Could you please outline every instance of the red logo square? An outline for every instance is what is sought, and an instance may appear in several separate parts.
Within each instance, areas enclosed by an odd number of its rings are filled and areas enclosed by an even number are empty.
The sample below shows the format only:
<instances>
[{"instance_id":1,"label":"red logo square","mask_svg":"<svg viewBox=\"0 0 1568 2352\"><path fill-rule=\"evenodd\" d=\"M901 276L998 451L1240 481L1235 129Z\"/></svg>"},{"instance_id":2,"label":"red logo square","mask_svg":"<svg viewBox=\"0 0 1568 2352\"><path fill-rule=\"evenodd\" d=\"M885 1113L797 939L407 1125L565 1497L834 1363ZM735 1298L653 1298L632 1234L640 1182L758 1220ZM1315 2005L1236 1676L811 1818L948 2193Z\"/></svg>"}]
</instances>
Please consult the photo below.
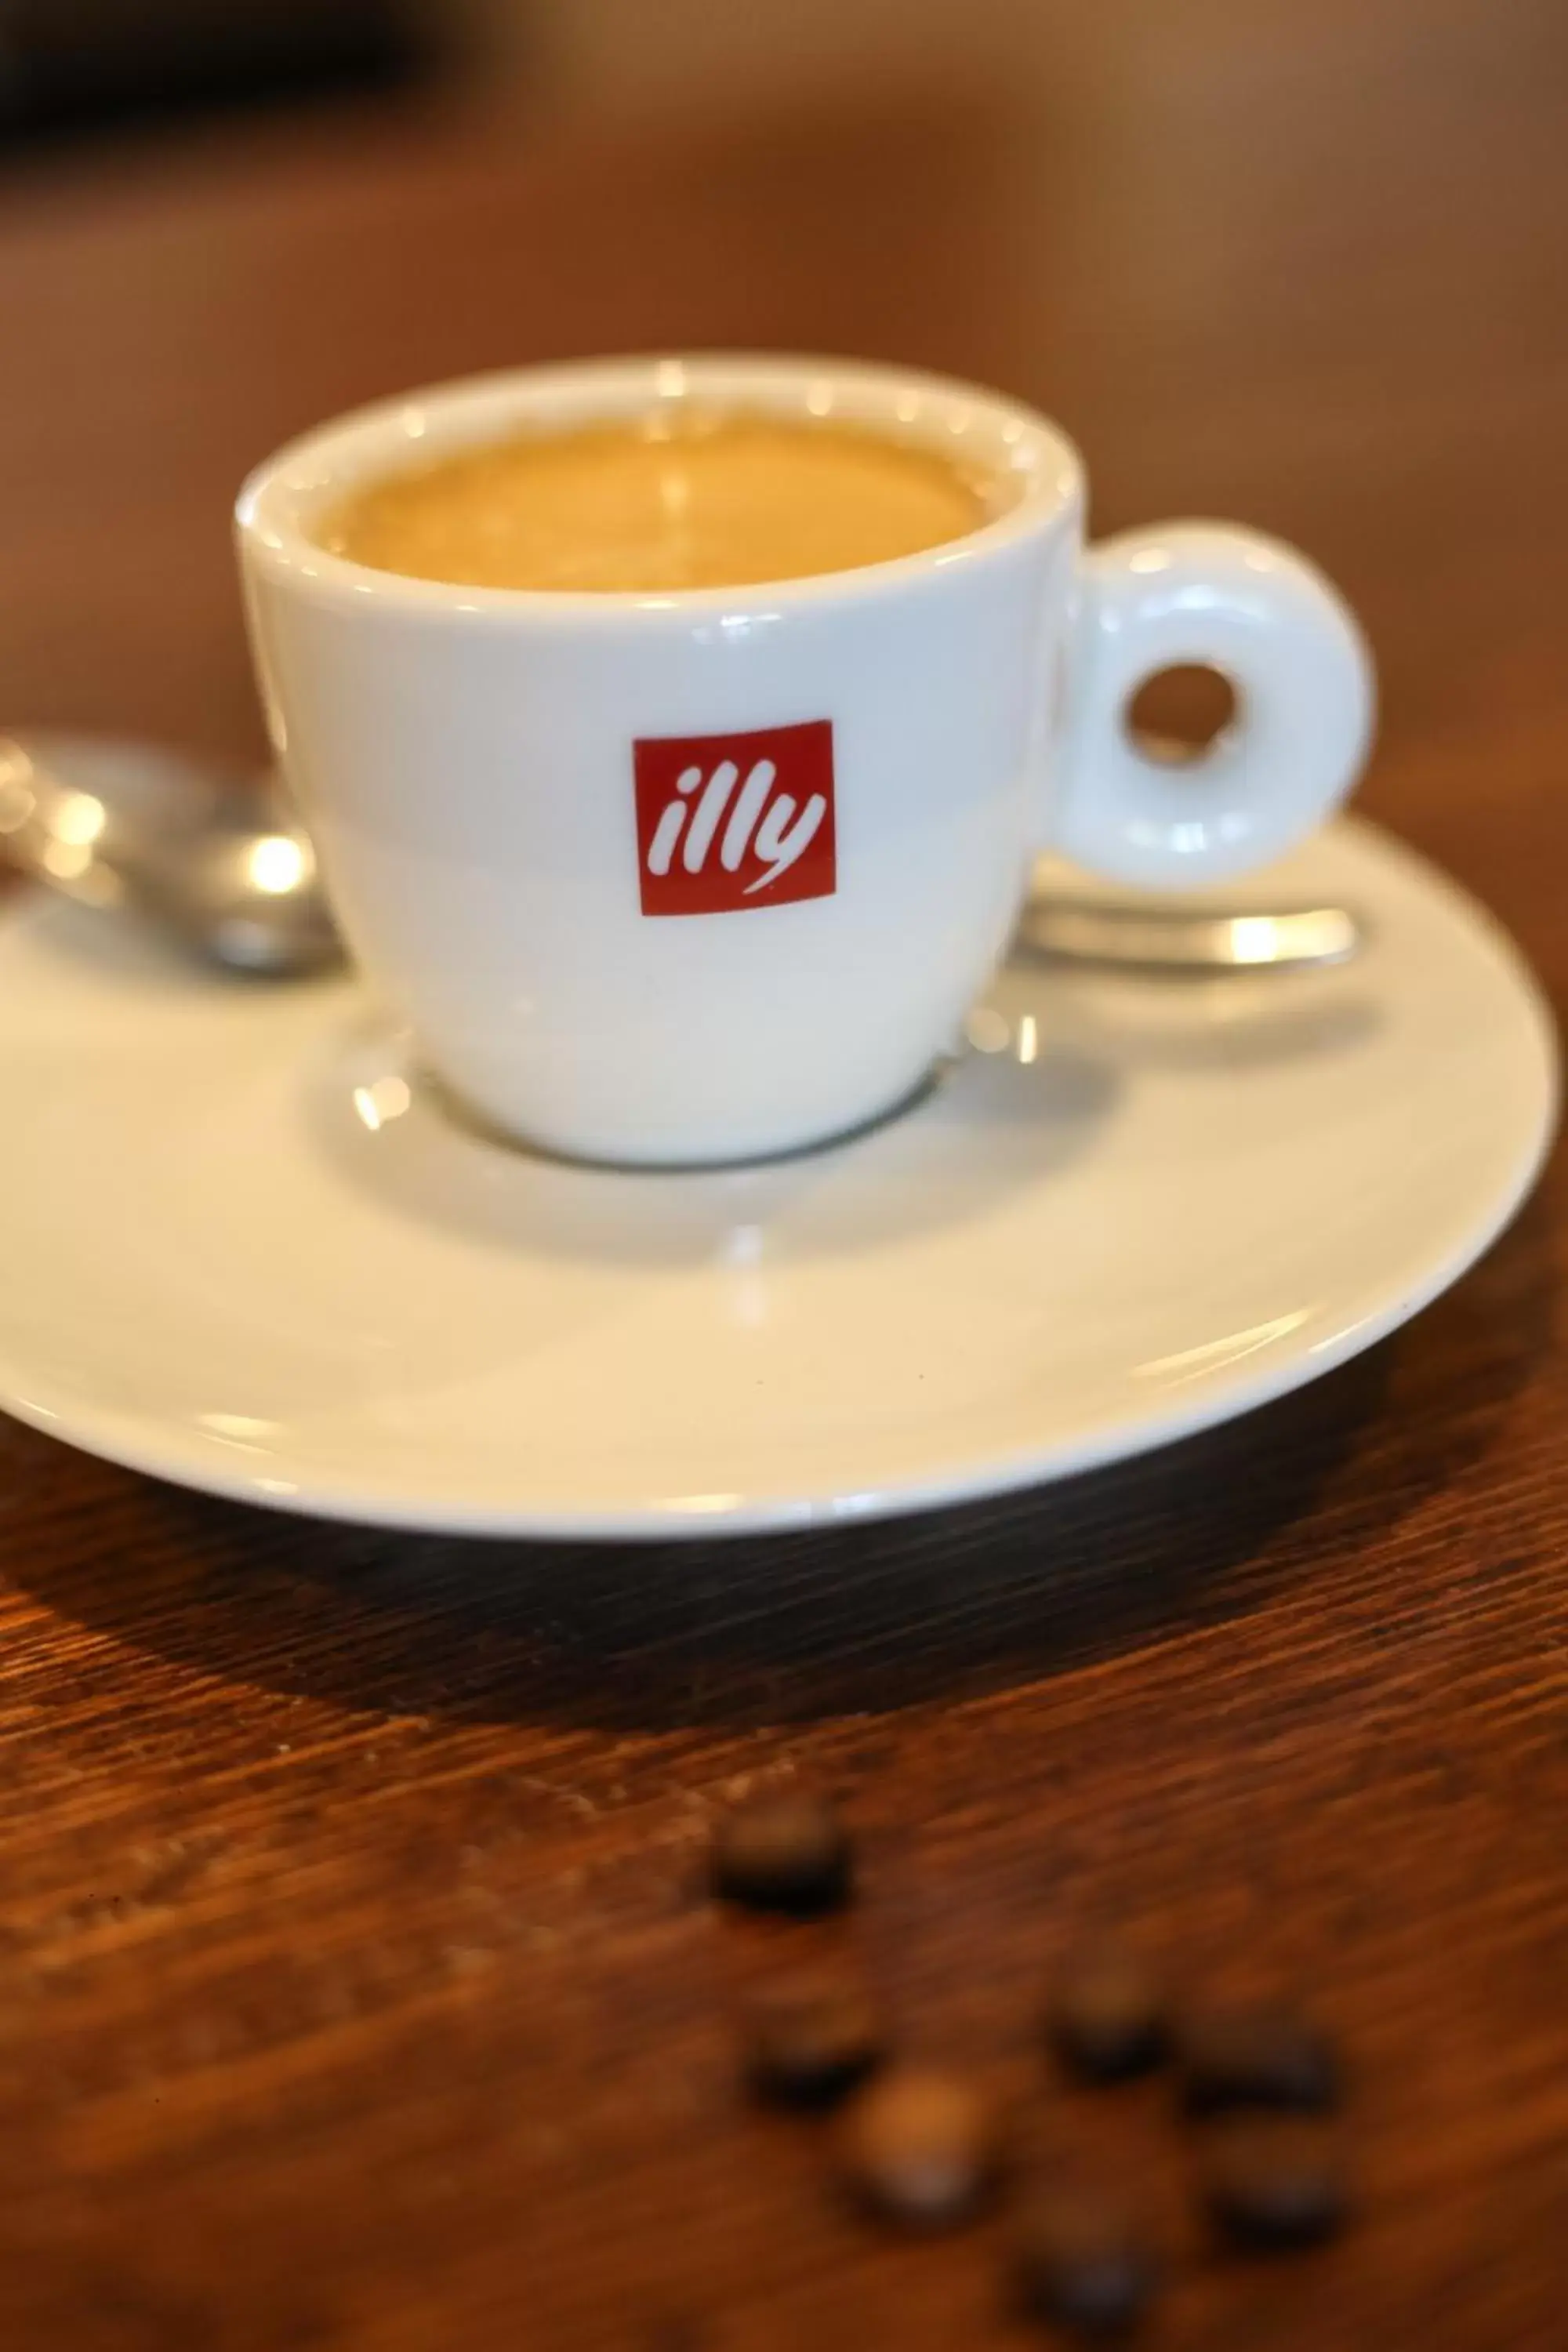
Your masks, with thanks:
<instances>
[{"instance_id":1,"label":"red logo square","mask_svg":"<svg viewBox=\"0 0 1568 2352\"><path fill-rule=\"evenodd\" d=\"M686 916L737 911L834 895L836 888L836 835L832 723L825 719L738 733L637 740L633 747L642 911L646 917Z\"/></svg>"}]
</instances>

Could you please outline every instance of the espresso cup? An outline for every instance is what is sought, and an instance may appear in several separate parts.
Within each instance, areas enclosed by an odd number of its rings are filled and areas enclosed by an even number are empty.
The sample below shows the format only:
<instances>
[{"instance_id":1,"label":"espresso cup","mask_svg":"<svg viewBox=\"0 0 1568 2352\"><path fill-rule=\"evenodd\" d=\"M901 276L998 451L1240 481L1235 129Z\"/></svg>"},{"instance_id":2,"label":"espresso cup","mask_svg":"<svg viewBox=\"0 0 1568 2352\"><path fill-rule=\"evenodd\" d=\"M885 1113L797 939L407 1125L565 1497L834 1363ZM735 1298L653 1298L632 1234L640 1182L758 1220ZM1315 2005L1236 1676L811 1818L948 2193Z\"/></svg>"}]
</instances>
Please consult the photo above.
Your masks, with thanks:
<instances>
[{"instance_id":1,"label":"espresso cup","mask_svg":"<svg viewBox=\"0 0 1568 2352\"><path fill-rule=\"evenodd\" d=\"M904 370L803 358L705 357L597 362L503 373L387 402L312 432L256 471L239 497L238 536L254 646L274 748L318 844L328 887L354 953L446 1086L497 1128L556 1153L639 1165L721 1162L792 1150L856 1129L913 1097L955 1044L1016 924L1034 854L1047 846L1118 883L1168 891L1228 880L1287 850L1341 802L1364 757L1373 698L1367 651L1349 610L1309 562L1274 540L1214 522L1165 523L1084 548L1084 466L1057 426L1000 394ZM864 568L757 585L651 593L559 593L456 585L367 568L325 551L311 534L324 510L366 482L478 444L637 418L680 402L805 422L826 418L943 450L1005 484L1004 509L964 537ZM1173 769L1142 752L1128 726L1129 700L1152 673L1190 663L1215 667L1234 684L1237 718L1199 762Z\"/></svg>"}]
</instances>

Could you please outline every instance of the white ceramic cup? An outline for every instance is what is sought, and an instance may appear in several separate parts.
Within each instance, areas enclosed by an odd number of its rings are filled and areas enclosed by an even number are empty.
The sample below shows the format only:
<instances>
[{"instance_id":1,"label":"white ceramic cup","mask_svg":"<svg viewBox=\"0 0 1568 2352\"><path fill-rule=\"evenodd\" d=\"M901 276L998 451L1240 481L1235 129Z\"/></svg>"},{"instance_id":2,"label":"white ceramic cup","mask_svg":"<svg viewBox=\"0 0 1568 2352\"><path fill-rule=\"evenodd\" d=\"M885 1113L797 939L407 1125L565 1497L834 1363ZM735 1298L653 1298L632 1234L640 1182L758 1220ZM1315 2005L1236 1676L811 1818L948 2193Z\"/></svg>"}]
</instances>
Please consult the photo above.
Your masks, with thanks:
<instances>
[{"instance_id":1,"label":"white ceramic cup","mask_svg":"<svg viewBox=\"0 0 1568 2352\"><path fill-rule=\"evenodd\" d=\"M388 402L319 429L261 467L240 495L237 526L254 642L274 746L318 843L331 892L355 953L449 1087L504 1130L561 1153L638 1164L724 1161L796 1149L868 1123L911 1095L953 1043L1016 923L1032 853L1047 845L1119 882L1167 889L1226 880L1276 856L1317 824L1348 792L1364 755L1372 709L1371 666L1352 616L1321 576L1286 546L1226 525L1169 523L1084 549L1085 475L1076 449L1052 424L998 394L911 372L825 360L706 357L586 363L490 376ZM312 520L354 485L477 442L612 420L689 400L802 419L835 417L961 454L1005 480L1005 509L966 537L891 562L762 585L654 593L535 593L437 583L354 565L313 543ZM1146 677L1175 663L1213 665L1237 688L1238 719L1202 763L1173 770L1142 754L1126 728L1127 701Z\"/></svg>"}]
</instances>

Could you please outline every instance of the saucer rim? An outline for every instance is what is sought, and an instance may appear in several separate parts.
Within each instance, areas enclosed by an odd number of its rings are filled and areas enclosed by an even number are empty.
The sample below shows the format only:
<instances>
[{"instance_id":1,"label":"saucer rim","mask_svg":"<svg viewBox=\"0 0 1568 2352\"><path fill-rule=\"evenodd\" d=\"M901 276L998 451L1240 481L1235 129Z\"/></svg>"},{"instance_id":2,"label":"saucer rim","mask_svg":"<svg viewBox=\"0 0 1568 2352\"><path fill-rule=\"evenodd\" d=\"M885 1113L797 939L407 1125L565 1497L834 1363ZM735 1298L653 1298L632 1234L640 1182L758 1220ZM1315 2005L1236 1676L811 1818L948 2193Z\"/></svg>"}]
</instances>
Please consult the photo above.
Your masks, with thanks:
<instances>
[{"instance_id":1,"label":"saucer rim","mask_svg":"<svg viewBox=\"0 0 1568 2352\"><path fill-rule=\"evenodd\" d=\"M1027 1453L990 1456L955 1471L858 1492L725 1498L709 1508L661 1497L607 1509L465 1505L451 1497L437 1502L324 1480L305 1494L258 1474L245 1475L195 1444L186 1451L168 1439L144 1439L136 1417L17 1396L0 1360L0 1412L97 1458L178 1487L295 1516L387 1529L511 1541L613 1543L754 1538L915 1516L1041 1487L1154 1453L1261 1409L1327 1376L1393 1335L1457 1284L1482 1259L1510 1225L1537 1181L1556 1132L1555 1089L1541 1129L1495 1213L1421 1283L1402 1295L1381 1315L1355 1318L1345 1330L1263 1372L1215 1384L1192 1404L1131 1419Z\"/></svg>"}]
</instances>

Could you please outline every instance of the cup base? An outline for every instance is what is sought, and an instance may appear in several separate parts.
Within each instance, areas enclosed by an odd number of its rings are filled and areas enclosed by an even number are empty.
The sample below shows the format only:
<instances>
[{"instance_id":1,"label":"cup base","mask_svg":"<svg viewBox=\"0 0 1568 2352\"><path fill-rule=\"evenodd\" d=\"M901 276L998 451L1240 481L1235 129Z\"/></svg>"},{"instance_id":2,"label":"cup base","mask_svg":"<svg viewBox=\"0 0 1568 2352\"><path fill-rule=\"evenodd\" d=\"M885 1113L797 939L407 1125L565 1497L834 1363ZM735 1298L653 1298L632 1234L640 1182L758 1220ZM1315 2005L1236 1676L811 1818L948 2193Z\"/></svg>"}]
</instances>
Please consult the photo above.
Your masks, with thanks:
<instances>
[{"instance_id":1,"label":"cup base","mask_svg":"<svg viewBox=\"0 0 1568 2352\"><path fill-rule=\"evenodd\" d=\"M573 1150L497 1119L426 1064L416 1063L409 1075L447 1119L487 1143L556 1164L654 1176L679 1176L772 1166L827 1152L892 1124L924 1103L942 1080L953 1057L942 1056L925 1070L912 1087L905 1086L890 1100L865 1117L805 1139L771 1149L733 1152L646 1155Z\"/></svg>"}]
</instances>

